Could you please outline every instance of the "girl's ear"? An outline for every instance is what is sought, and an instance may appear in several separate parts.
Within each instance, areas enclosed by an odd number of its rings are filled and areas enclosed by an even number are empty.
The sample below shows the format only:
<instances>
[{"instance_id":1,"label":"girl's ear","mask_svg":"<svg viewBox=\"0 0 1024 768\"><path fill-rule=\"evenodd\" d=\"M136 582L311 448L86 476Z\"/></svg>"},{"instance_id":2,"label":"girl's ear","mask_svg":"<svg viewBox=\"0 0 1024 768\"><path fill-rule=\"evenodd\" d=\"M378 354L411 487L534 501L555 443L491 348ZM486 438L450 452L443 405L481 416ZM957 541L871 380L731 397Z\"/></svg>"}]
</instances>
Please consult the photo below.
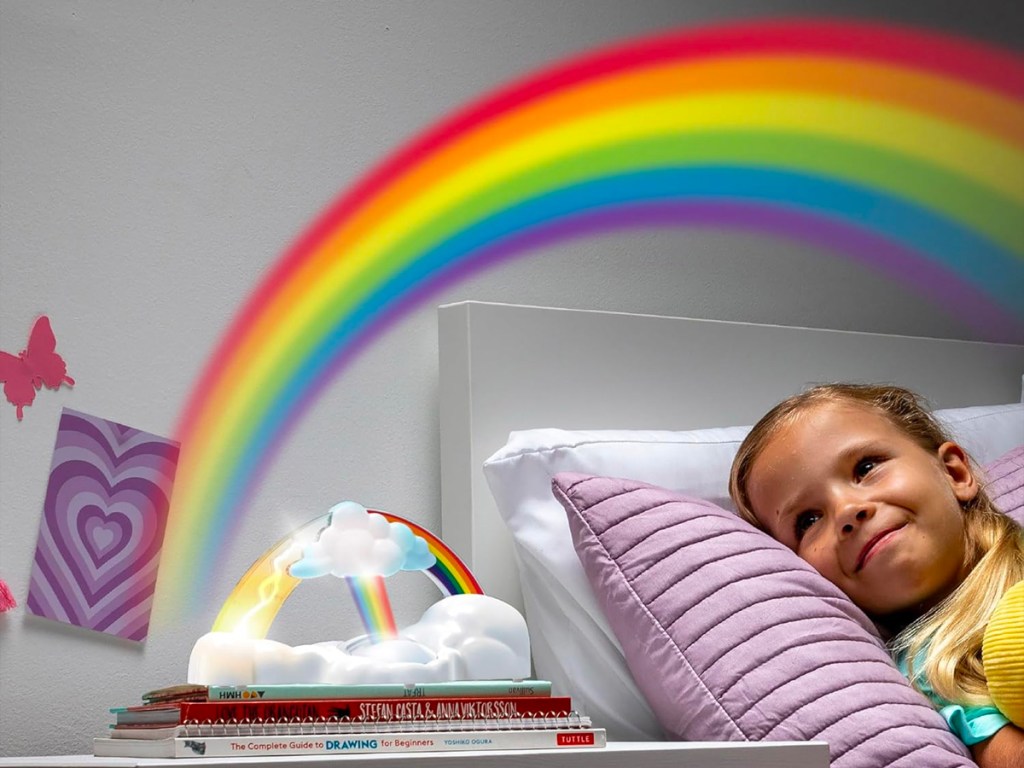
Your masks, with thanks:
<instances>
[{"instance_id":1,"label":"girl's ear","mask_svg":"<svg viewBox=\"0 0 1024 768\"><path fill-rule=\"evenodd\" d=\"M966 453L961 446L953 442L945 442L938 449L937 454L955 496L962 504L975 498L979 491L979 483L972 469Z\"/></svg>"}]
</instances>

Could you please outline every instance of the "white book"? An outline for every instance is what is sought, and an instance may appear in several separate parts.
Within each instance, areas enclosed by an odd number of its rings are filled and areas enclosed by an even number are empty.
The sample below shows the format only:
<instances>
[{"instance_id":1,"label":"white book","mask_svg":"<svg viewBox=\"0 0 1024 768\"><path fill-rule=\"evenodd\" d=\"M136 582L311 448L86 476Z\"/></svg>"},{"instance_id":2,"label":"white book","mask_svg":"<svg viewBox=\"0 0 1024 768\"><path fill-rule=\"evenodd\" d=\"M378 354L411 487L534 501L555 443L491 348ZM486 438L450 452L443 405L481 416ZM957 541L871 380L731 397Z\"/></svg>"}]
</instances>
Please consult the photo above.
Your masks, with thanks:
<instances>
[{"instance_id":1,"label":"white book","mask_svg":"<svg viewBox=\"0 0 1024 768\"><path fill-rule=\"evenodd\" d=\"M94 755L101 757L175 758L307 755L335 755L371 753L484 750L513 750L604 747L607 742L605 728L568 728L564 729L493 730L483 731L441 730L320 736L255 736L179 737L156 740L100 738L94 739Z\"/></svg>"}]
</instances>

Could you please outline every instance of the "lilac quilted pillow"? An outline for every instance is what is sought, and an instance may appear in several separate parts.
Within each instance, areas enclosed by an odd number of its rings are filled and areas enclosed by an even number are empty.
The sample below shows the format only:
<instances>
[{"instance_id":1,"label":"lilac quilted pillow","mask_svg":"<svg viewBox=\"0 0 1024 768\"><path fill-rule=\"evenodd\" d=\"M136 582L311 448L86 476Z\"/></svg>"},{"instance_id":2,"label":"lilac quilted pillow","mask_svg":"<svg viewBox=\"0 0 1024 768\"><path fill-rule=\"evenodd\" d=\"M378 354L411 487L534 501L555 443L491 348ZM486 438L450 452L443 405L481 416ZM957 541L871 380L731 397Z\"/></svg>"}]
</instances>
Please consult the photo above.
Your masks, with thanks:
<instances>
[{"instance_id":1,"label":"lilac quilted pillow","mask_svg":"<svg viewBox=\"0 0 1024 768\"><path fill-rule=\"evenodd\" d=\"M984 472L988 481L986 488L994 504L1000 509L1024 525L1024 445L1012 450L984 467Z\"/></svg>"},{"instance_id":2,"label":"lilac quilted pillow","mask_svg":"<svg viewBox=\"0 0 1024 768\"><path fill-rule=\"evenodd\" d=\"M567 511L576 549L589 580L622 647L631 673L668 735L685 740L821 740L829 742L832 768L974 767L966 749L928 702L909 686L891 662L870 621L844 595L783 546L718 506L634 481L566 473L555 476L552 490Z\"/></svg>"}]
</instances>

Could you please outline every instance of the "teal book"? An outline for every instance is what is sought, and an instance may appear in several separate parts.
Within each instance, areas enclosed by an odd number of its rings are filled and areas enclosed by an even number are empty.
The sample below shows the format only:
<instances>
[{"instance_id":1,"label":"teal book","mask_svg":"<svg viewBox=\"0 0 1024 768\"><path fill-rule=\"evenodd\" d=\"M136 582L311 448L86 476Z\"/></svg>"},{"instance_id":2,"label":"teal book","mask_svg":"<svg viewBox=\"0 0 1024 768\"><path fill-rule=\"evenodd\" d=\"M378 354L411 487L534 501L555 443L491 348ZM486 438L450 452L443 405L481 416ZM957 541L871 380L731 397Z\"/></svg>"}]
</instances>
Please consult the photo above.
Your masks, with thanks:
<instances>
[{"instance_id":1,"label":"teal book","mask_svg":"<svg viewBox=\"0 0 1024 768\"><path fill-rule=\"evenodd\" d=\"M209 686L207 696L209 701L249 700L355 699L396 698L489 697L550 696L552 691L551 681L529 679L519 680L493 680L453 681L417 684L386 683L380 684L294 684L231 686Z\"/></svg>"}]
</instances>

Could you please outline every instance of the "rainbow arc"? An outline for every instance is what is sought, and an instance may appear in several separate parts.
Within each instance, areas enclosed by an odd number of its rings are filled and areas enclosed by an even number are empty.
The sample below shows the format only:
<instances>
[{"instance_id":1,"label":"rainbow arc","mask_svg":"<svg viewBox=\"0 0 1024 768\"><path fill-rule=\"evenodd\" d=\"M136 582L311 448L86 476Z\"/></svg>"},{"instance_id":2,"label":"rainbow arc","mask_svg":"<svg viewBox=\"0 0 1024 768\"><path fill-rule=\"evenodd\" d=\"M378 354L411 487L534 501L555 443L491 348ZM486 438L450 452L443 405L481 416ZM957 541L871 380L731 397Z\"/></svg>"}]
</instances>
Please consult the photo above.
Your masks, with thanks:
<instances>
[{"instance_id":1,"label":"rainbow arc","mask_svg":"<svg viewBox=\"0 0 1024 768\"><path fill-rule=\"evenodd\" d=\"M174 585L178 604L205 578L271 460L307 408L362 350L402 316L461 279L555 242L631 227L703 227L752 232L811 244L899 281L984 330L1024 328L1024 61L1019 55L949 36L871 23L788 20L686 30L600 50L518 81L459 111L412 140L339 197L286 252L237 313L184 407L176 435L182 446L161 583Z\"/></svg>"}]
</instances>

